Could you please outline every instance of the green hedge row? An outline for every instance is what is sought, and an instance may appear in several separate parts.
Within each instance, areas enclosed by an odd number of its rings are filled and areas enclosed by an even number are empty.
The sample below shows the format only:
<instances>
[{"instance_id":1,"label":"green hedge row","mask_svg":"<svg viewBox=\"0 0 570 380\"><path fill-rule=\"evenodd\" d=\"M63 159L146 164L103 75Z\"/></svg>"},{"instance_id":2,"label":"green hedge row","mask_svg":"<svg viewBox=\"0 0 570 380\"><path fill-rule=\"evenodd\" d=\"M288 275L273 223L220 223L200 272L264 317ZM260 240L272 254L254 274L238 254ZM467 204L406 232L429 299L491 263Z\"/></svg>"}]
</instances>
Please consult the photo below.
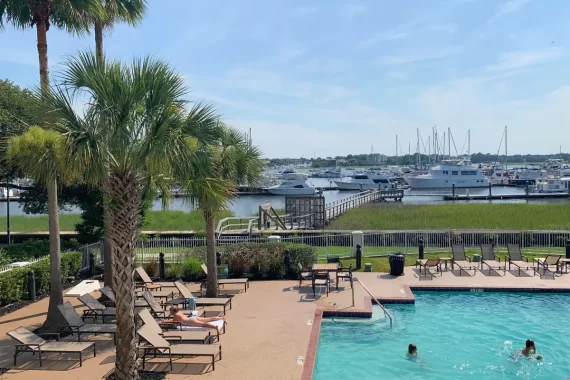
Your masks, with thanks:
<instances>
[{"instance_id":1,"label":"green hedge row","mask_svg":"<svg viewBox=\"0 0 570 380\"><path fill-rule=\"evenodd\" d=\"M47 255L49 251L49 240L30 239L21 243L4 246L0 251L0 265L6 265L14 262L23 261L28 261L32 259L36 259ZM61 242L61 251L77 250L80 247L75 239L67 240L63 239Z\"/></svg>"},{"instance_id":2,"label":"green hedge row","mask_svg":"<svg viewBox=\"0 0 570 380\"><path fill-rule=\"evenodd\" d=\"M28 289L27 284L29 271L33 270L35 274L36 284L36 295L40 296L48 293L50 285L50 278L49 259L44 259L26 267L14 269L0 274L0 306L8 305L28 297ZM66 281L69 276L78 277L80 271L81 261L81 253L77 252L67 252L61 254L61 268L62 282Z\"/></svg>"},{"instance_id":3,"label":"green hedge row","mask_svg":"<svg viewBox=\"0 0 570 380\"><path fill-rule=\"evenodd\" d=\"M315 248L311 246L303 244L273 243L240 243L216 247L222 255L222 264L227 265L230 277L236 278L245 276L255 279L274 279L297 278L299 274L299 263L303 267L313 266L317 259L317 253ZM184 258L189 257L194 257L202 262L206 262L206 247L197 247L189 250L184 253ZM290 266L288 272L285 266L285 252L287 249L290 253Z\"/></svg>"}]
</instances>

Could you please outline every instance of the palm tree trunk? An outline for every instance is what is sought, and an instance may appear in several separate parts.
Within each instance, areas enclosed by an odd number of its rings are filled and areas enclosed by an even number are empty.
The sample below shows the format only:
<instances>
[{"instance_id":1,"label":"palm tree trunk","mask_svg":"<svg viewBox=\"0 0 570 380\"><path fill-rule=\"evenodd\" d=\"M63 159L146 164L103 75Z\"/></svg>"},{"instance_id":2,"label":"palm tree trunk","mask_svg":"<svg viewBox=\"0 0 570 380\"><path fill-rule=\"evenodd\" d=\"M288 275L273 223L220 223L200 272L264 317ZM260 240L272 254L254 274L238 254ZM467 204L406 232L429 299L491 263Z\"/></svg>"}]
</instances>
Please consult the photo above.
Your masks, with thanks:
<instances>
[{"instance_id":1,"label":"palm tree trunk","mask_svg":"<svg viewBox=\"0 0 570 380\"><path fill-rule=\"evenodd\" d=\"M135 301L134 271L135 267L134 256L134 248L141 220L141 183L135 173L129 171L113 172L109 177L106 192L108 203L108 211L105 215L105 226L109 231L109 236L114 252L113 264L114 268L113 275L113 288L116 299L117 326L116 335L117 341L116 350L115 374L117 379L122 380L138 379L136 339L134 307Z\"/></svg>"},{"instance_id":2,"label":"palm tree trunk","mask_svg":"<svg viewBox=\"0 0 570 380\"><path fill-rule=\"evenodd\" d=\"M50 81L49 78L48 59L47 36L47 28L48 30L47 18L40 17L36 24L37 40L37 46L39 62L40 76L40 86L42 93L46 94L49 90L49 85Z\"/></svg>"},{"instance_id":3,"label":"palm tree trunk","mask_svg":"<svg viewBox=\"0 0 570 380\"><path fill-rule=\"evenodd\" d=\"M62 326L62 317L56 306L63 304L63 299L61 277L60 235L59 232L58 209L57 188L57 181L54 179L47 182L48 208L49 234L50 266L50 298L46 321L44 323L44 327L50 328Z\"/></svg>"},{"instance_id":4,"label":"palm tree trunk","mask_svg":"<svg viewBox=\"0 0 570 380\"><path fill-rule=\"evenodd\" d=\"M104 199L107 199L106 194L107 194L106 190L108 186L108 174L107 170L104 170L102 175L103 177L102 186L104 190L103 202L104 222L104 240L103 244L104 262L104 281L106 286L113 288L113 260L114 256L113 251L113 244L111 243L110 230L108 223L109 219L109 203Z\"/></svg>"},{"instance_id":5,"label":"palm tree trunk","mask_svg":"<svg viewBox=\"0 0 570 380\"><path fill-rule=\"evenodd\" d=\"M206 226L207 259L207 271L208 269L207 282L206 297L217 297L218 295L217 270L215 228L215 212L205 212Z\"/></svg>"},{"instance_id":6,"label":"palm tree trunk","mask_svg":"<svg viewBox=\"0 0 570 380\"><path fill-rule=\"evenodd\" d=\"M96 55L98 63L102 64L104 60L103 45L103 26L101 22L99 21L95 21L94 26L95 41L96 51Z\"/></svg>"}]
</instances>

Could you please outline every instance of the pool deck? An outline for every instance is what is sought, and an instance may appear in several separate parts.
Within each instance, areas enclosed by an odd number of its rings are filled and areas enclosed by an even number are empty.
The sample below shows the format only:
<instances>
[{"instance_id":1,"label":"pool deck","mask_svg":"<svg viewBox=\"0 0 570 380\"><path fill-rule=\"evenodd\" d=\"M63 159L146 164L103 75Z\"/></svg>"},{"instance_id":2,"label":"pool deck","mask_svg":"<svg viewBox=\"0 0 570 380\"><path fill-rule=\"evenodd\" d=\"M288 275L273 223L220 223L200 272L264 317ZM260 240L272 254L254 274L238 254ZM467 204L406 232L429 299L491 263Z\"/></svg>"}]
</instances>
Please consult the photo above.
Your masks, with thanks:
<instances>
[{"instance_id":1,"label":"pool deck","mask_svg":"<svg viewBox=\"0 0 570 380\"><path fill-rule=\"evenodd\" d=\"M232 302L232 309L227 312L228 327L220 342L223 348L223 359L217 363L214 372L205 364L208 360L202 358L174 360L174 370L169 372L167 379L297 380L302 379L311 379L320 325L320 318L328 313L350 313L362 316L371 311L370 298L360 285L355 282L354 291L355 306L352 306L352 293L348 282L341 282L339 292L333 284L328 298L322 288L317 290L317 296L313 297L310 282L304 282L302 287L298 288L298 281L263 281L252 282L247 292L236 294ZM40 369L37 358L28 353L19 357L17 366L13 365L13 342L5 333L20 326L35 327L43 322L49 300L44 299L0 318L0 368L10 370L0 376L1 379L34 379L40 377L56 378L60 380L83 379L100 379L112 370L114 361L114 348L108 336L85 336L83 340L96 342L98 355L94 358L88 353L80 369L77 361L68 355L52 357L44 361L44 366ZM420 277L414 267L406 267L405 276L394 277L384 273L355 273L356 277L378 298L385 302L410 302L412 295L410 287L454 289L461 288L520 289L561 290L570 291L570 274L551 279L528 276L516 277L509 273L503 276L502 272L489 275L478 272L473 276L458 276L456 272L444 272L442 277ZM166 370L168 366L164 359L151 359L146 369ZM238 293L239 287L226 286L226 291ZM78 307L78 302L66 296L65 301L70 300ZM209 314L214 315L219 309L211 308ZM195 292L199 287L195 284L189 287Z\"/></svg>"}]
</instances>

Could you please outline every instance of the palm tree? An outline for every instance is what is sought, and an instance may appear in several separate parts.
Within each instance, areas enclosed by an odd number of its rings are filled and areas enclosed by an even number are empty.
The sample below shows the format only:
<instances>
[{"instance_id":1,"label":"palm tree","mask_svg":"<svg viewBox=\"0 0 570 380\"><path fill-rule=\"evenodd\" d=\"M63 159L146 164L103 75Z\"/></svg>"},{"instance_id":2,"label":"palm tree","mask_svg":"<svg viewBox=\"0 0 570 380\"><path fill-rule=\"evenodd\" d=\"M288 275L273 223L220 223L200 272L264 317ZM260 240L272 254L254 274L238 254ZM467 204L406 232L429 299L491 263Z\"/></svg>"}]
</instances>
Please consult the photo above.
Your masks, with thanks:
<instances>
[{"instance_id":1,"label":"palm tree","mask_svg":"<svg viewBox=\"0 0 570 380\"><path fill-rule=\"evenodd\" d=\"M61 274L60 242L59 229L57 191L58 181L69 177L71 172L65 161L64 138L57 132L33 126L22 134L11 138L8 144L8 157L26 173L33 180L47 188L48 201L50 262L50 296L48 312L44 327L48 328L62 326L62 318L57 308L63 301Z\"/></svg>"},{"instance_id":2,"label":"palm tree","mask_svg":"<svg viewBox=\"0 0 570 380\"><path fill-rule=\"evenodd\" d=\"M96 54L99 61L102 62L104 58L103 47L103 34L104 30L111 30L116 22L125 22L133 26L137 24L142 18L146 9L146 0L101 0L101 4L104 9L104 12L101 17L95 17L93 22L95 35Z\"/></svg>"},{"instance_id":3,"label":"palm tree","mask_svg":"<svg viewBox=\"0 0 570 380\"><path fill-rule=\"evenodd\" d=\"M53 126L64 135L71 163L75 167L81 167L84 179L101 186L103 173L109 173L104 189L109 208L105 222L113 249L113 286L117 308L117 338L115 374L118 379L137 379L136 362L134 308L135 296L133 275L134 269L134 249L141 221L141 208L145 193L160 188L166 201L171 195L171 185L182 178L198 178L192 181L193 186L203 188L214 194L223 190L220 180L208 178L199 171L201 167L196 154L188 149L188 138L183 129L185 112L183 96L187 93L183 78L162 61L145 58L126 65L119 62L98 62L96 55L87 52L69 60L61 76L61 82L44 97L43 102L51 109L54 116ZM72 107L74 95L87 97L89 100L81 115Z\"/></svg>"},{"instance_id":4,"label":"palm tree","mask_svg":"<svg viewBox=\"0 0 570 380\"><path fill-rule=\"evenodd\" d=\"M0 0L0 29L3 25L4 19L19 29L25 29L36 26L41 90L49 91L49 80L47 34L51 25L75 34L81 34L89 31L90 24L88 20L102 17L103 13L99 0Z\"/></svg>"},{"instance_id":5,"label":"palm tree","mask_svg":"<svg viewBox=\"0 0 570 380\"><path fill-rule=\"evenodd\" d=\"M102 17L94 17L94 27L96 54L99 63L104 62L103 41L103 30L111 30L116 22L125 22L133 26L142 19L146 8L146 0L102 0L101 4L105 11ZM108 229L104 227L104 244L103 248L104 258L104 277L106 284L112 287L113 252ZM107 180L108 173L104 172L102 178L103 188ZM103 210L105 216L108 212L109 208L105 202ZM107 215L104 219L109 219Z\"/></svg>"},{"instance_id":6,"label":"palm tree","mask_svg":"<svg viewBox=\"0 0 570 380\"><path fill-rule=\"evenodd\" d=\"M204 192L203 189L187 186L188 191L193 202L197 203L205 218L207 251L207 264L208 272L206 297L214 297L218 296L216 254L215 219L218 212L224 209L227 204L231 201L237 185L244 183L254 185L259 181L263 168L260 158L261 152L257 147L251 145L244 134L224 124L218 118L215 129L209 128L205 131L215 131L214 141L207 146L195 140L193 146L194 150L202 151L210 157L210 164L202 168L204 174L208 177L217 177L224 181L225 189L225 194L217 193L213 198L211 192ZM200 128L204 124L197 124L187 123L186 132L193 136L203 136L202 141L206 141L205 132Z\"/></svg>"}]
</instances>

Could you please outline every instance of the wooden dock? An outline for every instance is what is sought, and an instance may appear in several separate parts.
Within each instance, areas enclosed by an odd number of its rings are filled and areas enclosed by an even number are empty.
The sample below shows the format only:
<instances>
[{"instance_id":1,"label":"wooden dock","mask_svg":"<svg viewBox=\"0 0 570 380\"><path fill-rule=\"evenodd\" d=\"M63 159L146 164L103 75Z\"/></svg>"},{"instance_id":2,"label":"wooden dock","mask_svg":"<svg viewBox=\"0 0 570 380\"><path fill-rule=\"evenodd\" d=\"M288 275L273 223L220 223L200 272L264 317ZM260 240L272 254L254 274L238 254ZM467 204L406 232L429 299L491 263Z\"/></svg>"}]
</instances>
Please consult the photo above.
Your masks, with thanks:
<instances>
[{"instance_id":1,"label":"wooden dock","mask_svg":"<svg viewBox=\"0 0 570 380\"><path fill-rule=\"evenodd\" d=\"M443 198L444 201L458 201L481 200L505 200L524 199L528 200L537 199L553 199L570 198L570 194L566 192L562 193L545 193L513 194L477 195L444 195Z\"/></svg>"}]
</instances>

